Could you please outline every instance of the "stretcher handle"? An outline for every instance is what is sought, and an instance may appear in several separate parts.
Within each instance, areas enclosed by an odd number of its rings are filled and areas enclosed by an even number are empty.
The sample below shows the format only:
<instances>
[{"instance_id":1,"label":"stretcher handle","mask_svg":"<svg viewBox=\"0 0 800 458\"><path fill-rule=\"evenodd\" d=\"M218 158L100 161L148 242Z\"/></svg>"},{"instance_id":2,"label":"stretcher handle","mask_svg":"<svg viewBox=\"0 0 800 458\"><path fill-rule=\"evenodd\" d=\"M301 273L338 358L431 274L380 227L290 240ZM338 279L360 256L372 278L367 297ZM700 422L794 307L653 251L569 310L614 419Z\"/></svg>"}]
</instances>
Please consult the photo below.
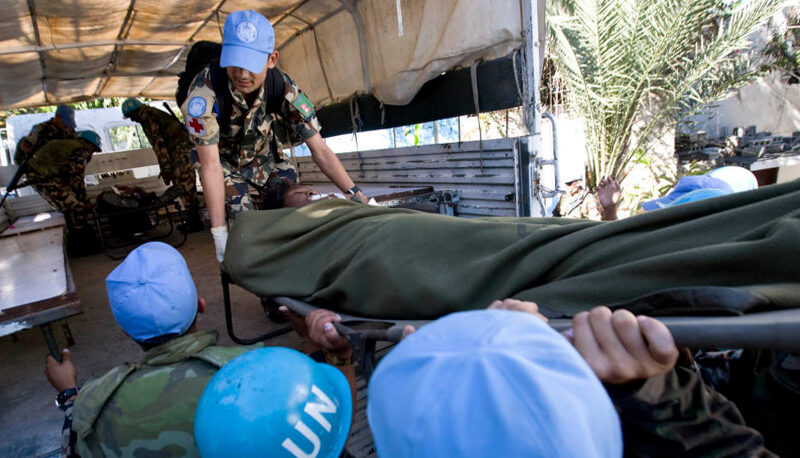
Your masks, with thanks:
<instances>
[{"instance_id":1,"label":"stretcher handle","mask_svg":"<svg viewBox=\"0 0 800 458\"><path fill-rule=\"evenodd\" d=\"M696 348L712 348L717 347L800 351L800 308L733 316L711 317L707 316L689 317L653 317L666 325L678 346ZM386 330L369 330L376 339L397 342L402 338L404 324L397 324ZM290 308L295 312L304 316L318 307L286 297L276 297L275 301ZM547 323L557 331L564 331L572 327L572 319L552 319Z\"/></svg>"},{"instance_id":2,"label":"stretcher handle","mask_svg":"<svg viewBox=\"0 0 800 458\"><path fill-rule=\"evenodd\" d=\"M375 329L359 330L358 332L368 339L372 339L384 341L399 342L402 338L402 334L405 326L401 324L395 324L387 329ZM299 315L304 316L319 308L307 303L287 297L273 297L272 300L279 304L287 307L295 313ZM341 335L344 334L350 329L339 323L333 323ZM344 315L343 318L346 321L357 321L357 318ZM373 320L391 323L391 321L383 320ZM365 318L363 321L374 321Z\"/></svg>"},{"instance_id":3,"label":"stretcher handle","mask_svg":"<svg viewBox=\"0 0 800 458\"><path fill-rule=\"evenodd\" d=\"M653 317L666 325L678 346L696 348L711 348L715 347L732 348L765 349L792 351L800 351L800 309L784 310L749 314L738 316L710 317L706 316L690 317ZM559 332L572 328L572 319L551 319L548 323Z\"/></svg>"}]
</instances>

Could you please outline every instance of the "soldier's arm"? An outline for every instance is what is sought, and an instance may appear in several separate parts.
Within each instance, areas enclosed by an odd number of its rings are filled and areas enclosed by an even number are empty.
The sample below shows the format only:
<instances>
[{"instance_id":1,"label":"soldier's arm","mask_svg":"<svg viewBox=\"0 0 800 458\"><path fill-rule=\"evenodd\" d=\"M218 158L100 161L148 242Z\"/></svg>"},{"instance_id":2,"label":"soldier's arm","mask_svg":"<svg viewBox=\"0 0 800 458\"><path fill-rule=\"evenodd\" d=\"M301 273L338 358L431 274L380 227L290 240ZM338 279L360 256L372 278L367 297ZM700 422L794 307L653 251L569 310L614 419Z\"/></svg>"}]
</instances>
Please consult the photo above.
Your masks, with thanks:
<instances>
[{"instance_id":1,"label":"soldier's arm","mask_svg":"<svg viewBox=\"0 0 800 458\"><path fill-rule=\"evenodd\" d=\"M704 384L693 370L679 365L668 373L649 378L636 388L626 387L607 387L621 420L626 451L633 456L709 456L713 457L734 456L776 456L765 448L761 434L746 425L742 416L733 403Z\"/></svg>"},{"instance_id":2,"label":"soldier's arm","mask_svg":"<svg viewBox=\"0 0 800 458\"><path fill-rule=\"evenodd\" d=\"M312 157L315 162L323 173L346 195L355 184L336 155L322 139L321 134L317 134L305 140L305 142L311 152ZM356 195L363 203L367 203L368 200L361 190Z\"/></svg>"},{"instance_id":3,"label":"soldier's arm","mask_svg":"<svg viewBox=\"0 0 800 458\"><path fill-rule=\"evenodd\" d=\"M198 154L201 167L200 174L205 202L207 207L212 228L223 226L225 225L225 191L222 167L220 161L218 145L198 145L195 146Z\"/></svg>"}]
</instances>

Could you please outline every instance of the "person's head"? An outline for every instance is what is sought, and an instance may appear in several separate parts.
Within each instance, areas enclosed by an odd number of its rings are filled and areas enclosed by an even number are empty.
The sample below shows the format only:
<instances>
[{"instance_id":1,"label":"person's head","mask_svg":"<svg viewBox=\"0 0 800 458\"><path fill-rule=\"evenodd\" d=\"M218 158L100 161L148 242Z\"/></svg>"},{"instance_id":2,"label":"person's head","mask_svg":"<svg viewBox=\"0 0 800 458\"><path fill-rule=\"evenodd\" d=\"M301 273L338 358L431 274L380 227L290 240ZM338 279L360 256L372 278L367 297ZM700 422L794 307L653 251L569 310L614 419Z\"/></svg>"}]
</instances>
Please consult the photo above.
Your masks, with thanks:
<instances>
[{"instance_id":1,"label":"person's head","mask_svg":"<svg viewBox=\"0 0 800 458\"><path fill-rule=\"evenodd\" d=\"M74 130L76 129L75 114L74 110L71 106L67 105L58 105L55 114L54 119L56 123L62 130L67 131Z\"/></svg>"},{"instance_id":2,"label":"person's head","mask_svg":"<svg viewBox=\"0 0 800 458\"><path fill-rule=\"evenodd\" d=\"M379 363L370 381L369 389L368 418L378 456L463 457L500 456L504 457L565 456L618 457L622 455L621 428L617 414L607 393L588 365L567 340L536 316L521 312L502 310L482 310L451 314L423 327L403 340Z\"/></svg>"},{"instance_id":3,"label":"person's head","mask_svg":"<svg viewBox=\"0 0 800 458\"><path fill-rule=\"evenodd\" d=\"M127 335L146 348L162 343L186 333L192 326L196 318L196 314L204 312L205 306L203 299L198 297L194 282L185 261L179 252L171 246L161 242L150 242L140 246L131 252L106 278L106 287L111 309L116 321Z\"/></svg>"},{"instance_id":4,"label":"person's head","mask_svg":"<svg viewBox=\"0 0 800 458\"><path fill-rule=\"evenodd\" d=\"M245 95L258 91L265 81L267 70L276 66L279 52L275 50L275 36L271 23L262 15L252 10L233 12L227 17L224 28L222 49L220 57L220 66L226 69L228 77L236 89Z\"/></svg>"},{"instance_id":5,"label":"person's head","mask_svg":"<svg viewBox=\"0 0 800 458\"><path fill-rule=\"evenodd\" d=\"M81 139L87 142L93 147L95 152L98 152L102 150L102 143L99 135L95 132L91 130L82 130L78 131L76 135L78 139Z\"/></svg>"},{"instance_id":6,"label":"person's head","mask_svg":"<svg viewBox=\"0 0 800 458\"><path fill-rule=\"evenodd\" d=\"M134 98L127 98L123 103L121 107L122 112L124 117L133 119L135 121L138 119L139 111L142 105L140 101Z\"/></svg>"},{"instance_id":7,"label":"person's head","mask_svg":"<svg viewBox=\"0 0 800 458\"><path fill-rule=\"evenodd\" d=\"M268 180L262 198L262 202L261 209L274 209L290 207L301 207L312 202L312 196L318 194L308 187L289 180L279 178Z\"/></svg>"},{"instance_id":8,"label":"person's head","mask_svg":"<svg viewBox=\"0 0 800 458\"><path fill-rule=\"evenodd\" d=\"M194 438L200 455L205 458L236 456L241 457L270 456L315 456L319 458L335 458L339 456L348 437L353 412L350 388L344 374L332 366L316 362L302 353L287 348L272 347L254 350L235 358L219 370L206 386L195 411L194 424Z\"/></svg>"}]
</instances>

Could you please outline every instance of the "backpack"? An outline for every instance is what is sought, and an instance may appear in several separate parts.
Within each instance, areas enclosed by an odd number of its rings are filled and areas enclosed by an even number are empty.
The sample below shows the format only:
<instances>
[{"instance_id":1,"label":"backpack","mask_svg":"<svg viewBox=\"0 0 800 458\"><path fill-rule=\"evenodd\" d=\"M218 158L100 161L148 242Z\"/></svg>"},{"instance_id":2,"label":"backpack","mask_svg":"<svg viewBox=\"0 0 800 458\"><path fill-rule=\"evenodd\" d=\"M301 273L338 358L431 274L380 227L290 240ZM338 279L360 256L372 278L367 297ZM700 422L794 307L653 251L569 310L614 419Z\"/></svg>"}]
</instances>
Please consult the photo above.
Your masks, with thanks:
<instances>
[{"instance_id":1,"label":"backpack","mask_svg":"<svg viewBox=\"0 0 800 458\"><path fill-rule=\"evenodd\" d=\"M228 86L227 71L219 66L220 54L223 46L219 43L208 41L199 41L193 45L188 54L184 71L179 74L179 79L175 97L178 106L182 106L188 95L189 87L198 73L208 66L210 66L212 88L218 101L214 108L220 129L225 130L229 125L232 106L232 98ZM285 93L284 81L280 71L276 67L268 69L264 85L267 96L267 113L280 113L284 99Z\"/></svg>"}]
</instances>

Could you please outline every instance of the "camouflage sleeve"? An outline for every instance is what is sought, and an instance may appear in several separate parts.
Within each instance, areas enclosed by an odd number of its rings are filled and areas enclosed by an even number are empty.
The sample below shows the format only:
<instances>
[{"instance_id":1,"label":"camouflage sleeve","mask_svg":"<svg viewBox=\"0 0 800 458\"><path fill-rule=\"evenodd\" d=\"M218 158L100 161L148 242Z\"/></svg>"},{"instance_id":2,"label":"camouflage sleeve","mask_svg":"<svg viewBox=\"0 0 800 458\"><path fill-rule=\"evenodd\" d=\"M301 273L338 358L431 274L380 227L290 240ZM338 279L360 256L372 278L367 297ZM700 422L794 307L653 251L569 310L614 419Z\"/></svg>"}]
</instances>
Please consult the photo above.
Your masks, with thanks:
<instances>
[{"instance_id":1,"label":"camouflage sleeve","mask_svg":"<svg viewBox=\"0 0 800 458\"><path fill-rule=\"evenodd\" d=\"M62 428L61 451L61 458L80 458L80 456L77 452L76 444L77 440L77 434L72 429L72 413L74 401L70 401L64 404L65 414L64 422Z\"/></svg>"},{"instance_id":2,"label":"camouflage sleeve","mask_svg":"<svg viewBox=\"0 0 800 458\"><path fill-rule=\"evenodd\" d=\"M41 125L35 125L27 135L20 139L16 147L14 158L14 162L17 164L21 164L27 156L31 155L37 144L41 128Z\"/></svg>"},{"instance_id":3,"label":"camouflage sleeve","mask_svg":"<svg viewBox=\"0 0 800 458\"><path fill-rule=\"evenodd\" d=\"M776 456L765 448L761 434L746 425L737 407L730 401L704 384L692 370L679 366L669 373L646 380L641 386L634 390L609 387L609 393L619 413L622 426L626 456L696 456L713 457L742 456L761 457Z\"/></svg>"},{"instance_id":4,"label":"camouflage sleeve","mask_svg":"<svg viewBox=\"0 0 800 458\"><path fill-rule=\"evenodd\" d=\"M283 74L285 81L285 97L288 103L283 103L283 116L289 123L293 132L295 133L304 141L317 134L321 131L321 126L318 120L314 107L306 95L287 75Z\"/></svg>"},{"instance_id":5,"label":"camouflage sleeve","mask_svg":"<svg viewBox=\"0 0 800 458\"><path fill-rule=\"evenodd\" d=\"M209 68L207 67L196 76L189 89L186 100L181 107L190 139L195 145L213 145L219 143L219 127L216 117L216 97L212 87Z\"/></svg>"}]
</instances>

